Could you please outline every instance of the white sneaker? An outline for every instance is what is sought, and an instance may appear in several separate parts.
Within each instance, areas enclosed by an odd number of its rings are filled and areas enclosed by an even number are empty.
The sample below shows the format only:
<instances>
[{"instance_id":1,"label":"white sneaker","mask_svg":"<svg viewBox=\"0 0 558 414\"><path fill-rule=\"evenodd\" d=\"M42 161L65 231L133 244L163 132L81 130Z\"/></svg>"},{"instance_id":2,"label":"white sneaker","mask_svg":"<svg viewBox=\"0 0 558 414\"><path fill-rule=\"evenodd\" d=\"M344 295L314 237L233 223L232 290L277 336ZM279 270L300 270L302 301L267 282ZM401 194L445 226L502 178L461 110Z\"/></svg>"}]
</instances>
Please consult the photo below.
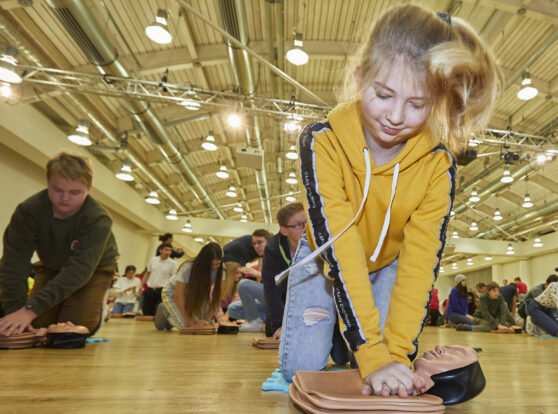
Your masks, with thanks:
<instances>
[{"instance_id":1,"label":"white sneaker","mask_svg":"<svg viewBox=\"0 0 558 414\"><path fill-rule=\"evenodd\" d=\"M258 317L257 319L251 321L247 321L242 324L239 329L239 331L244 332L261 332L263 329L263 321L262 319Z\"/></svg>"}]
</instances>

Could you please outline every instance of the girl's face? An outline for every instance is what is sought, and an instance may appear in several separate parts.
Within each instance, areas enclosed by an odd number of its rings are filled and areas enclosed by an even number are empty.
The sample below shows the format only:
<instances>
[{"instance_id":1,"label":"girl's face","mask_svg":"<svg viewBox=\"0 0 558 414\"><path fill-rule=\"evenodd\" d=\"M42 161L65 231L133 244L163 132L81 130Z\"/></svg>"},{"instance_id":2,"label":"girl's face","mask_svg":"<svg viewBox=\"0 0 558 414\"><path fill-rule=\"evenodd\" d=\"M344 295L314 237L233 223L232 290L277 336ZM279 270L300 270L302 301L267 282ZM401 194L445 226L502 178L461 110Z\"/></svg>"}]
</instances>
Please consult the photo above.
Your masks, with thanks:
<instances>
[{"instance_id":1,"label":"girl's face","mask_svg":"<svg viewBox=\"0 0 558 414\"><path fill-rule=\"evenodd\" d=\"M367 85L362 96L362 113L365 132L379 145L387 149L403 143L408 139L416 135L424 125L430 110L429 100L423 87L425 80L425 74L412 74L410 70L406 69L402 60L395 60L396 66L384 65L377 74Z\"/></svg>"},{"instance_id":2,"label":"girl's face","mask_svg":"<svg viewBox=\"0 0 558 414\"><path fill-rule=\"evenodd\" d=\"M218 269L221 263L221 259L212 259L211 264L211 271Z\"/></svg>"},{"instance_id":3,"label":"girl's face","mask_svg":"<svg viewBox=\"0 0 558 414\"><path fill-rule=\"evenodd\" d=\"M127 279L132 280L134 278L135 274L135 270L128 270L126 273L126 275Z\"/></svg>"}]
</instances>

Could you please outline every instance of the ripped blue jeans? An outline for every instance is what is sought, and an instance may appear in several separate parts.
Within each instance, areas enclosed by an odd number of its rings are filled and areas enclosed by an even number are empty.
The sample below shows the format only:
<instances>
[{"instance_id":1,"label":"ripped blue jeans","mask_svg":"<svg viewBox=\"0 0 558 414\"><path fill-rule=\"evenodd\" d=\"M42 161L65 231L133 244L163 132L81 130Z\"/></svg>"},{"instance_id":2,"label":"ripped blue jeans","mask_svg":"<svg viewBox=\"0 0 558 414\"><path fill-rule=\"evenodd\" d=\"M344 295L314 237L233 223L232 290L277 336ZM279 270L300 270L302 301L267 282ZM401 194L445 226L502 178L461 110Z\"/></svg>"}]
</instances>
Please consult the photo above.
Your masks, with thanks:
<instances>
[{"instance_id":1,"label":"ripped blue jeans","mask_svg":"<svg viewBox=\"0 0 558 414\"><path fill-rule=\"evenodd\" d=\"M290 380L297 370L307 370L316 371L323 370L327 365L332 344L332 337L337 315L334 303L332 282L323 276L323 263L319 258L291 271L288 280L288 289L283 319L279 352L279 364L281 372L285 379ZM374 301L380 315L380 326L383 330L388 313L391 291L395 282L397 259L389 265L369 274ZM292 265L296 264L309 255L312 251L305 236L300 241Z\"/></svg>"}]
</instances>

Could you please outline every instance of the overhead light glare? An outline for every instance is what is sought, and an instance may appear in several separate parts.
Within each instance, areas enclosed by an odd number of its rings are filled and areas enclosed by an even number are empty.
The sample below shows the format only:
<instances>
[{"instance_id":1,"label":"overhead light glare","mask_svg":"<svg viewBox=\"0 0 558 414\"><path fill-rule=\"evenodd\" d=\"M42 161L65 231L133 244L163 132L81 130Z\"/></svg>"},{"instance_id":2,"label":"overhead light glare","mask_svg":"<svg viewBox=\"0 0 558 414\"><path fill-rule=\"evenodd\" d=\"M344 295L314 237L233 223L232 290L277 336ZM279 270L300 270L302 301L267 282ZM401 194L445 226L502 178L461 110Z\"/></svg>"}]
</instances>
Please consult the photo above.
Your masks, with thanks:
<instances>
[{"instance_id":1,"label":"overhead light glare","mask_svg":"<svg viewBox=\"0 0 558 414\"><path fill-rule=\"evenodd\" d=\"M514 255L515 253L514 249L511 243L509 243L507 249L506 254L509 255Z\"/></svg>"},{"instance_id":2,"label":"overhead light glare","mask_svg":"<svg viewBox=\"0 0 558 414\"><path fill-rule=\"evenodd\" d=\"M240 202L233 208L233 211L241 213L243 212L243 208Z\"/></svg>"},{"instance_id":3,"label":"overhead light glare","mask_svg":"<svg viewBox=\"0 0 558 414\"><path fill-rule=\"evenodd\" d=\"M289 192L285 199L288 202L295 202L296 200L296 199L293 194L292 192Z\"/></svg>"},{"instance_id":4,"label":"overhead light glare","mask_svg":"<svg viewBox=\"0 0 558 414\"><path fill-rule=\"evenodd\" d=\"M153 41L159 44L169 44L172 40L172 36L168 28L167 20L168 16L166 10L159 9L156 16L155 20L156 21L145 27L145 35Z\"/></svg>"},{"instance_id":5,"label":"overhead light glare","mask_svg":"<svg viewBox=\"0 0 558 414\"><path fill-rule=\"evenodd\" d=\"M459 236L457 231L453 231L452 234L452 238L455 239L459 239Z\"/></svg>"},{"instance_id":6,"label":"overhead light glare","mask_svg":"<svg viewBox=\"0 0 558 414\"><path fill-rule=\"evenodd\" d=\"M199 102L194 101L190 99L185 99L179 102L179 104L183 106L187 109L191 111L196 111L200 109L201 105Z\"/></svg>"},{"instance_id":7,"label":"overhead light glare","mask_svg":"<svg viewBox=\"0 0 558 414\"><path fill-rule=\"evenodd\" d=\"M486 261L491 261L492 259L492 257L490 256L485 256L484 259Z\"/></svg>"},{"instance_id":8,"label":"overhead light glare","mask_svg":"<svg viewBox=\"0 0 558 414\"><path fill-rule=\"evenodd\" d=\"M535 238L534 240L533 247L543 247L543 244L541 239L539 238Z\"/></svg>"},{"instance_id":9,"label":"overhead light glare","mask_svg":"<svg viewBox=\"0 0 558 414\"><path fill-rule=\"evenodd\" d=\"M478 231L479 228L478 227L475 221L474 220L471 224L471 227L470 225L469 230L474 231Z\"/></svg>"},{"instance_id":10,"label":"overhead light glare","mask_svg":"<svg viewBox=\"0 0 558 414\"><path fill-rule=\"evenodd\" d=\"M204 241L205 240L201 237L195 237L194 240L195 241L199 243L203 243Z\"/></svg>"},{"instance_id":11,"label":"overhead light glare","mask_svg":"<svg viewBox=\"0 0 558 414\"><path fill-rule=\"evenodd\" d=\"M228 116L228 122L229 126L234 127L232 128L237 128L241 126L241 119L239 115L235 113L233 113Z\"/></svg>"},{"instance_id":12,"label":"overhead light glare","mask_svg":"<svg viewBox=\"0 0 558 414\"><path fill-rule=\"evenodd\" d=\"M4 49L0 57L0 81L9 83L18 84L22 82L22 77L18 74L17 69L17 57L19 53L18 49L12 46L8 45Z\"/></svg>"}]
</instances>

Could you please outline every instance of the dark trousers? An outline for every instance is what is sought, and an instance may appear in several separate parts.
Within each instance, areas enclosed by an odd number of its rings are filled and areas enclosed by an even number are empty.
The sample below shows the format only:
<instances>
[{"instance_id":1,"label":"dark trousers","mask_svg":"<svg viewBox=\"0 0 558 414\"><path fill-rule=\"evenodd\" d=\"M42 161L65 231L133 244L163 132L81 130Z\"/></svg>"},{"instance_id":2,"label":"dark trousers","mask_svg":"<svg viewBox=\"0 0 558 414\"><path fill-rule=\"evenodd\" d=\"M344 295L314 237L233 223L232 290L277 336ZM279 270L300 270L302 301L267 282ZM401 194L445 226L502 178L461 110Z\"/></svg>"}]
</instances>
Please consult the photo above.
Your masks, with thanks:
<instances>
[{"instance_id":1,"label":"dark trousers","mask_svg":"<svg viewBox=\"0 0 558 414\"><path fill-rule=\"evenodd\" d=\"M438 319L442 317L441 316L439 309L429 308L429 317L430 321L429 325L432 326L438 326Z\"/></svg>"},{"instance_id":2,"label":"dark trousers","mask_svg":"<svg viewBox=\"0 0 558 414\"><path fill-rule=\"evenodd\" d=\"M555 317L554 311L552 309L544 307L538 302L536 300L532 300L527 306L527 313L531 318L534 324L541 328L550 335L554 336L558 336L558 322Z\"/></svg>"},{"instance_id":3,"label":"dark trousers","mask_svg":"<svg viewBox=\"0 0 558 414\"><path fill-rule=\"evenodd\" d=\"M36 328L47 327L51 324L70 321L76 325L82 325L88 328L92 335L100 325L103 298L111 282L116 267L113 265L103 267L97 268L88 282L61 303L47 310L35 318L31 324ZM33 265L33 268L36 272L34 285L30 294L31 298L35 296L45 285L55 278L58 271L46 268L39 262Z\"/></svg>"},{"instance_id":4,"label":"dark trousers","mask_svg":"<svg viewBox=\"0 0 558 414\"><path fill-rule=\"evenodd\" d=\"M156 312L158 305L162 302L161 295L162 288L149 288L145 291L144 295L142 309L143 315L148 316L154 316Z\"/></svg>"}]
</instances>

